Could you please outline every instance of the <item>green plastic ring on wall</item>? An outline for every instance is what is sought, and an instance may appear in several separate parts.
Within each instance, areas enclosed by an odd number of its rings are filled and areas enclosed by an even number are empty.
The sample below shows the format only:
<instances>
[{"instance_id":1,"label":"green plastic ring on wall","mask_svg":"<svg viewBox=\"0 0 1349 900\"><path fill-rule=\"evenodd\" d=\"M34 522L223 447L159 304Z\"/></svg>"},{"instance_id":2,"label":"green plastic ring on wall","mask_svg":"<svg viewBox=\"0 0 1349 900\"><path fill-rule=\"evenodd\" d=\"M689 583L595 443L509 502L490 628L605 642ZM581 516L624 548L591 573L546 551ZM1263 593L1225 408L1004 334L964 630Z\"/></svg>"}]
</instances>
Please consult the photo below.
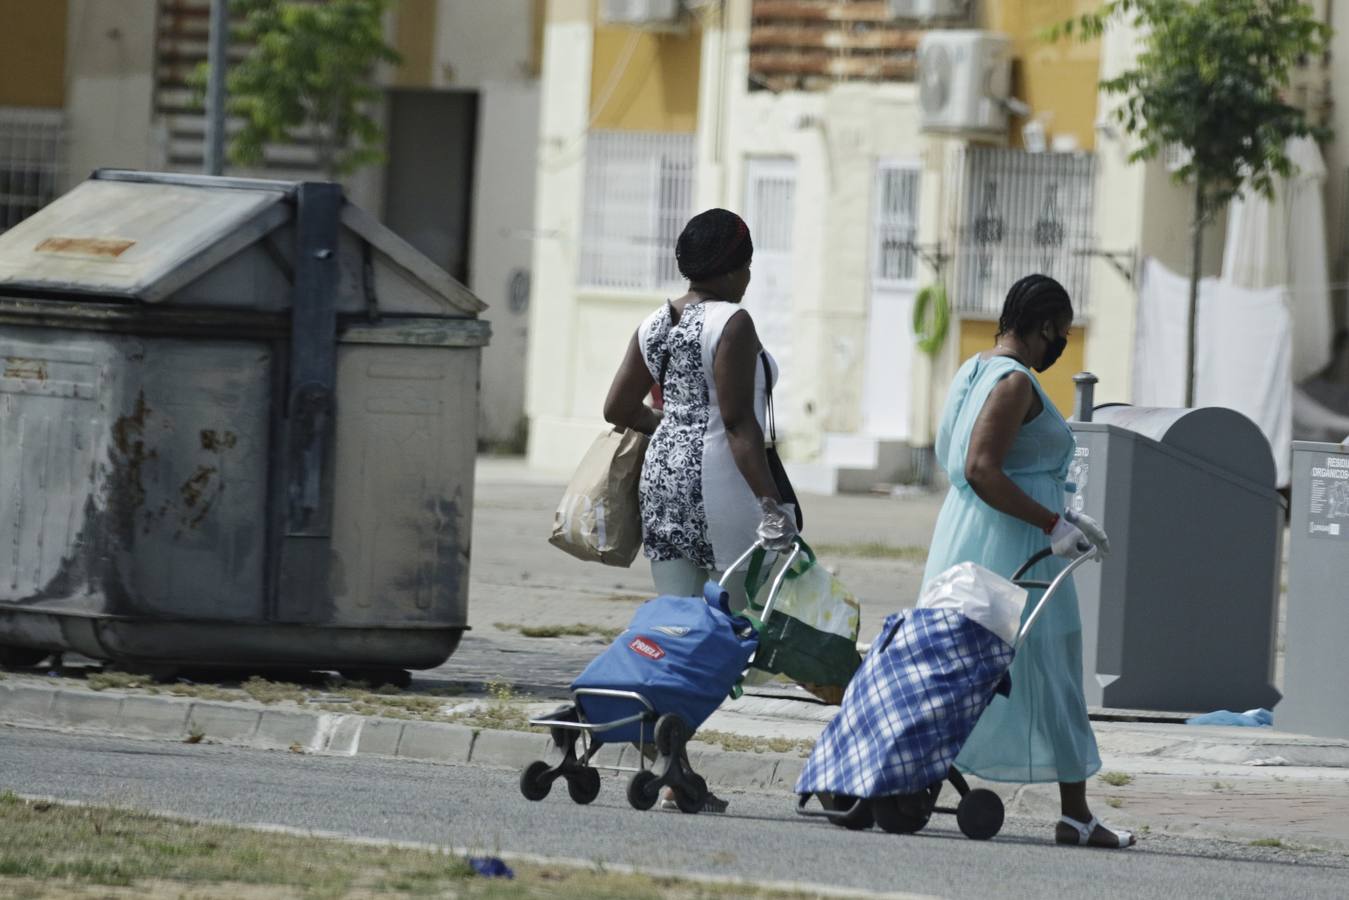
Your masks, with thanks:
<instances>
[{"instance_id":1,"label":"green plastic ring on wall","mask_svg":"<svg viewBox=\"0 0 1349 900\"><path fill-rule=\"evenodd\" d=\"M922 287L915 298L913 317L913 327L919 348L930 355L936 353L943 345L948 332L950 321L950 312L945 287L940 282Z\"/></svg>"}]
</instances>

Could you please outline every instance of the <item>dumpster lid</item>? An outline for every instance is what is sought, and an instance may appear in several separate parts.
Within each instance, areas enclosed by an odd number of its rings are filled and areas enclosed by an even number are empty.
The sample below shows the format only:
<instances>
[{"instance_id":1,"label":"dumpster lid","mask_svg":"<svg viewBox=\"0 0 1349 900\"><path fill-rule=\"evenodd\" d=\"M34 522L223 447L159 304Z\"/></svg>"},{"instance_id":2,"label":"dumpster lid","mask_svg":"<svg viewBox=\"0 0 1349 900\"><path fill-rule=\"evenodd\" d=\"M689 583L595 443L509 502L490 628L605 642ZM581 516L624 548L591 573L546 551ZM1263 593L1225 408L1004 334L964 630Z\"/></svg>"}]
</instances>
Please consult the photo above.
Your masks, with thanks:
<instances>
[{"instance_id":1,"label":"dumpster lid","mask_svg":"<svg viewBox=\"0 0 1349 900\"><path fill-rule=\"evenodd\" d=\"M94 295L157 303L294 220L297 182L105 170L99 172L0 236L0 290L48 294ZM474 315L486 308L479 298L365 211L347 201L340 216L343 226L460 314Z\"/></svg>"}]
</instances>

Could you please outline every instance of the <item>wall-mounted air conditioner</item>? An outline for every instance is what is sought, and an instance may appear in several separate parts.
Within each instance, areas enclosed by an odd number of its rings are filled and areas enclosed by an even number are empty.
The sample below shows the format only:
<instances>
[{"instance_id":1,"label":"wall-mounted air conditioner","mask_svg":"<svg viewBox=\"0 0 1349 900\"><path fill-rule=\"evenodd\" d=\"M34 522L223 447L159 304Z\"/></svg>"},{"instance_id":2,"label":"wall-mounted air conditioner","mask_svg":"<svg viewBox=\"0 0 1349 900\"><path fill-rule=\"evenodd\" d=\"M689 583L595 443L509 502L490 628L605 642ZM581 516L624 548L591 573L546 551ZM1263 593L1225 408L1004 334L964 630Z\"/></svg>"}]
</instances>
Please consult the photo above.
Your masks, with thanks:
<instances>
[{"instance_id":1,"label":"wall-mounted air conditioner","mask_svg":"<svg viewBox=\"0 0 1349 900\"><path fill-rule=\"evenodd\" d=\"M975 136L1003 136L1008 130L1008 104L1020 105L1009 99L1011 42L1005 35L979 30L940 30L927 32L920 40L918 52L918 73L922 111L922 127L923 131Z\"/></svg>"},{"instance_id":2,"label":"wall-mounted air conditioner","mask_svg":"<svg viewBox=\"0 0 1349 900\"><path fill-rule=\"evenodd\" d=\"M971 0L888 0L889 11L891 18L926 21L936 19L950 20L965 18L970 13Z\"/></svg>"},{"instance_id":3,"label":"wall-mounted air conditioner","mask_svg":"<svg viewBox=\"0 0 1349 900\"><path fill-rule=\"evenodd\" d=\"M680 25L682 6L680 0L600 0L600 18L603 24L655 28L670 28Z\"/></svg>"}]
</instances>

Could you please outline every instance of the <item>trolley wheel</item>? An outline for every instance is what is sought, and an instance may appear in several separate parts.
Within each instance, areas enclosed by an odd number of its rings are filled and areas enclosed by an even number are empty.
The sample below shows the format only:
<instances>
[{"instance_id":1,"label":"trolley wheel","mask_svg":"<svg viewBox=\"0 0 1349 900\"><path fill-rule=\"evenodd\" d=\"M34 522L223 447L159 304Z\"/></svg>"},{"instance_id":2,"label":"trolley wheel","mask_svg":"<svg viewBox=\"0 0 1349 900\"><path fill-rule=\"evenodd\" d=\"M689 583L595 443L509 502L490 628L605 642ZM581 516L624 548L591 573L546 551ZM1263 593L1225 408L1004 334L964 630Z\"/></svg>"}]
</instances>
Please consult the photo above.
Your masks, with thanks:
<instances>
[{"instance_id":1,"label":"trolley wheel","mask_svg":"<svg viewBox=\"0 0 1349 900\"><path fill-rule=\"evenodd\" d=\"M1003 802L997 794L987 789L975 789L962 797L957 808L957 822L961 831L966 837L976 840L987 840L998 834L1003 824L1005 812Z\"/></svg>"},{"instance_id":2,"label":"trolley wheel","mask_svg":"<svg viewBox=\"0 0 1349 900\"><path fill-rule=\"evenodd\" d=\"M676 805L681 812L687 814L695 814L701 811L708 795L708 786L702 777L691 772L688 778L688 790L676 786L673 790Z\"/></svg>"},{"instance_id":3,"label":"trolley wheel","mask_svg":"<svg viewBox=\"0 0 1349 900\"><path fill-rule=\"evenodd\" d=\"M596 769L586 766L572 773L567 779L568 792L572 800L577 804L584 805L591 803L598 797L601 787L601 781L599 773Z\"/></svg>"},{"instance_id":4,"label":"trolley wheel","mask_svg":"<svg viewBox=\"0 0 1349 900\"><path fill-rule=\"evenodd\" d=\"M828 795L821 794L819 798L822 806L827 810L833 812L845 812L842 816L831 817L830 821L834 825L856 831L868 830L874 826L875 820L869 801L844 794Z\"/></svg>"},{"instance_id":5,"label":"trolley wheel","mask_svg":"<svg viewBox=\"0 0 1349 900\"><path fill-rule=\"evenodd\" d=\"M48 651L16 646L0 645L0 667L17 669L22 668L31 668L36 666L52 654Z\"/></svg>"},{"instance_id":6,"label":"trolley wheel","mask_svg":"<svg viewBox=\"0 0 1349 900\"><path fill-rule=\"evenodd\" d=\"M885 832L893 834L913 834L924 828L930 819L931 809L927 802L928 792L922 792L918 794L895 795L871 799L871 809L876 822Z\"/></svg>"},{"instance_id":7,"label":"trolley wheel","mask_svg":"<svg viewBox=\"0 0 1349 900\"><path fill-rule=\"evenodd\" d=\"M676 714L666 714L659 717L654 730L654 742L658 753L664 756L674 756L688 740L688 729L683 719Z\"/></svg>"},{"instance_id":8,"label":"trolley wheel","mask_svg":"<svg viewBox=\"0 0 1349 900\"><path fill-rule=\"evenodd\" d=\"M658 778L651 770L642 770L633 774L628 784L626 793L629 804L635 809L641 811L650 810L655 804L658 797L659 789L657 784Z\"/></svg>"},{"instance_id":9,"label":"trolley wheel","mask_svg":"<svg viewBox=\"0 0 1349 900\"><path fill-rule=\"evenodd\" d=\"M552 769L545 761L535 761L528 765L521 774L519 784L522 795L528 800L536 802L545 799L551 791L552 782L542 777Z\"/></svg>"}]
</instances>

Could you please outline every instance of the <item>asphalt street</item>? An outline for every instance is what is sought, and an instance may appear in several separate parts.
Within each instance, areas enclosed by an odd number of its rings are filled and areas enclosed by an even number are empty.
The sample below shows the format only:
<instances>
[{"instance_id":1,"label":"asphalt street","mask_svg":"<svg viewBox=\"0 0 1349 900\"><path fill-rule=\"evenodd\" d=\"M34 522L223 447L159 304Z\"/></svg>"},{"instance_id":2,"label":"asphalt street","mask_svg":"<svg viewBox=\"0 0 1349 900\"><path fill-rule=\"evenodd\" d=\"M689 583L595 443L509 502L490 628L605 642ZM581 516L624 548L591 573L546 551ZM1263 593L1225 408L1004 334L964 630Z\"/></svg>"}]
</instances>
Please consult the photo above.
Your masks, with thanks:
<instances>
[{"instance_id":1,"label":"asphalt street","mask_svg":"<svg viewBox=\"0 0 1349 900\"><path fill-rule=\"evenodd\" d=\"M606 777L599 799L589 807L574 806L561 785L541 804L520 797L515 771L361 758L321 757L200 745L130 741L4 727L0 732L0 789L76 801L113 804L240 823L280 825L374 838L409 840L689 872L816 883L946 897L1042 898L1046 897L1195 898L1343 898L1349 881L1349 857L1147 834L1139 847L1124 852L1055 847L1048 822L1010 819L998 839L980 844L961 837L951 819L939 817L920 836L898 837L879 832L853 833L792 815L792 799L784 794L732 793L730 814L689 816L656 810L640 814L625 804L621 776Z\"/></svg>"}]
</instances>

